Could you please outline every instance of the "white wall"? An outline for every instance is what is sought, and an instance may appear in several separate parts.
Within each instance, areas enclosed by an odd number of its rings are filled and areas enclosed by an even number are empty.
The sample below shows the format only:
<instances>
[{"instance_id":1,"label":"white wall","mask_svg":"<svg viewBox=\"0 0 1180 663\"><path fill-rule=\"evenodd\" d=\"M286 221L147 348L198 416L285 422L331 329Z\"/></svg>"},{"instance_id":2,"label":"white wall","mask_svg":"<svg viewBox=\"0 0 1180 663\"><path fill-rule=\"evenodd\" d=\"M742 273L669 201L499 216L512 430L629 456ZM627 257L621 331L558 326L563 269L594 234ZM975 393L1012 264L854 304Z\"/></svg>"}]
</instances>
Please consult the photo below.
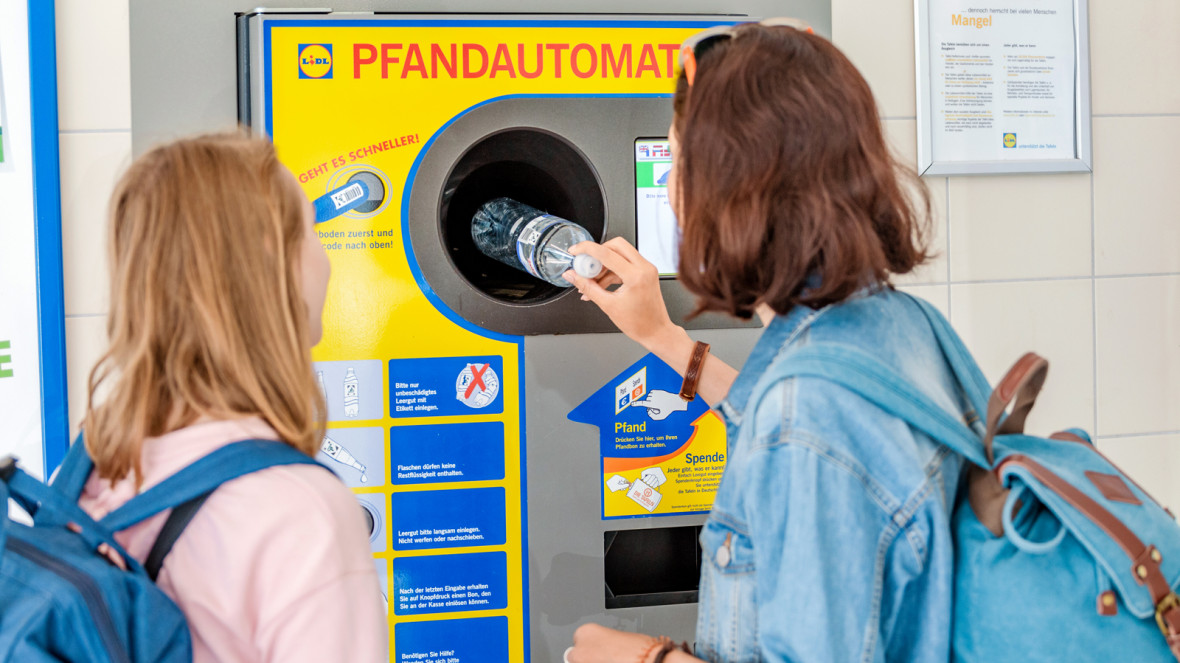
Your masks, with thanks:
<instances>
[{"instance_id":1,"label":"white wall","mask_svg":"<svg viewBox=\"0 0 1180 663\"><path fill-rule=\"evenodd\" d=\"M937 245L944 258L913 281L912 291L943 307L994 383L1023 352L1033 350L1051 360L1050 378L1029 423L1029 432L1044 433L1075 425L1097 433L1100 447L1165 503L1180 505L1180 357L1180 40L1174 29L1180 22L1180 5L1173 0L1090 0L1094 173L1061 175L926 178L940 208ZM833 0L833 39L863 72L876 94L888 133L911 162L916 159L916 133L913 0Z\"/></svg>"},{"instance_id":2,"label":"white wall","mask_svg":"<svg viewBox=\"0 0 1180 663\"><path fill-rule=\"evenodd\" d=\"M938 211L935 242L941 258L907 284L947 312L994 382L1024 351L1033 350L1049 358L1052 368L1047 388L1030 421L1030 431L1045 433L1075 425L1097 433L1101 447L1164 502L1180 507L1180 370L1180 108L1180 5L1174 0L1090 0L1094 174L928 178ZM84 409L86 374L103 348L108 304L104 247L106 202L115 178L131 159L128 0L56 0L57 9L66 304L71 416L75 429ZM833 0L833 38L867 77L879 101L887 132L901 154L916 159L913 0Z\"/></svg>"}]
</instances>

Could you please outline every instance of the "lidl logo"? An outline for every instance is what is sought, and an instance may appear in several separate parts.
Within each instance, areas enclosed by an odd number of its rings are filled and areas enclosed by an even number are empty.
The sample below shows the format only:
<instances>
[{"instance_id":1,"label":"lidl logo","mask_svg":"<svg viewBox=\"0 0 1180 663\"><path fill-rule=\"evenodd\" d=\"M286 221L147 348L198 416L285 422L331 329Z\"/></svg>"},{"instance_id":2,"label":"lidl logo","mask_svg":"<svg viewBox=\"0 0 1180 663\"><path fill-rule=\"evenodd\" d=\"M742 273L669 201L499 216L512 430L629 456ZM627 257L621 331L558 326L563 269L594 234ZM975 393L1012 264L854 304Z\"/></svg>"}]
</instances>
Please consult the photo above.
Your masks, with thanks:
<instances>
[{"instance_id":1,"label":"lidl logo","mask_svg":"<svg viewBox=\"0 0 1180 663\"><path fill-rule=\"evenodd\" d=\"M331 79L333 69L332 44L299 44L299 79Z\"/></svg>"},{"instance_id":2,"label":"lidl logo","mask_svg":"<svg viewBox=\"0 0 1180 663\"><path fill-rule=\"evenodd\" d=\"M1014 148L1017 146L1016 133L1003 133L1003 144L1004 148Z\"/></svg>"}]
</instances>

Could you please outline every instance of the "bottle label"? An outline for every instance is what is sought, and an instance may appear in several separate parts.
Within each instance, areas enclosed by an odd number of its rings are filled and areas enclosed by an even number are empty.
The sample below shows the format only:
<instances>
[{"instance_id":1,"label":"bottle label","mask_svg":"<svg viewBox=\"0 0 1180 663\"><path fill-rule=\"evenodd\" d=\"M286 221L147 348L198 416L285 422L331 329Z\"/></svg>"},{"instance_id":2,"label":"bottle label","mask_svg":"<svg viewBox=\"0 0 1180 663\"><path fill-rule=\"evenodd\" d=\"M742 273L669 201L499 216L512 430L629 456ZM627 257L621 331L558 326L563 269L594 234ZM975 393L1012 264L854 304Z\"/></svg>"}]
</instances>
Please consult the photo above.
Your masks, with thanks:
<instances>
[{"instance_id":1,"label":"bottle label","mask_svg":"<svg viewBox=\"0 0 1180 663\"><path fill-rule=\"evenodd\" d=\"M331 199L337 211L354 201L360 198L364 195L364 189L358 182L330 194Z\"/></svg>"},{"instance_id":2,"label":"bottle label","mask_svg":"<svg viewBox=\"0 0 1180 663\"><path fill-rule=\"evenodd\" d=\"M541 215L528 222L520 234L516 246L518 260L528 273L536 277L541 278L536 262L537 254L537 244L549 229L564 222L561 218L549 215Z\"/></svg>"}]
</instances>

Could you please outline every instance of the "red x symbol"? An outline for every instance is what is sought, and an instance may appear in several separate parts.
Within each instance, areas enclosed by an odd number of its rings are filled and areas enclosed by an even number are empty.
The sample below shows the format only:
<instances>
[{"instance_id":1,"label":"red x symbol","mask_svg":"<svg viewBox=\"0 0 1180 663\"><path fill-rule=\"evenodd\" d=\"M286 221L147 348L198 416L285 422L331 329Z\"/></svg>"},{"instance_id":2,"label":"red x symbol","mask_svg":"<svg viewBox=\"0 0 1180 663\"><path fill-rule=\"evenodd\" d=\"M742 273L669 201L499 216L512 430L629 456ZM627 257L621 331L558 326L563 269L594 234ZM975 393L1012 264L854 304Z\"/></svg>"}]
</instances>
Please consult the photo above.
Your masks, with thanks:
<instances>
[{"instance_id":1,"label":"red x symbol","mask_svg":"<svg viewBox=\"0 0 1180 663\"><path fill-rule=\"evenodd\" d=\"M472 373L472 380L465 392L464 398L470 398L474 392L477 384L481 391L486 391L487 389L482 376L489 368L491 364L484 364L482 368L478 368L474 365L467 365Z\"/></svg>"}]
</instances>

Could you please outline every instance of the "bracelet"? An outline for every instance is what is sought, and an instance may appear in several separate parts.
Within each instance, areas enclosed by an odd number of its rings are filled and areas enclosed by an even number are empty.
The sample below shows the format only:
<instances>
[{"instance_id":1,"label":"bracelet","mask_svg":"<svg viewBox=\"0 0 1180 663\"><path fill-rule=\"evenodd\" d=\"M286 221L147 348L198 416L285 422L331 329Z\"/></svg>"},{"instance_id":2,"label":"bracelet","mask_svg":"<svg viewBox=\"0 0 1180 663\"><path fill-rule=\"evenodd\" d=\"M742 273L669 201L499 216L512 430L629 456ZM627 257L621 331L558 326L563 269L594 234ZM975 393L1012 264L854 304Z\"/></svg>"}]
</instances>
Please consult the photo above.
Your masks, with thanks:
<instances>
[{"instance_id":1,"label":"bracelet","mask_svg":"<svg viewBox=\"0 0 1180 663\"><path fill-rule=\"evenodd\" d=\"M638 659L638 663L645 663L652 651L665 646L671 643L670 639L665 636L658 636L660 637L653 638L648 646L644 650ZM661 658L662 654L657 654L657 661Z\"/></svg>"},{"instance_id":2,"label":"bracelet","mask_svg":"<svg viewBox=\"0 0 1180 663\"><path fill-rule=\"evenodd\" d=\"M696 341L684 378L679 396L686 402L690 402L696 397L698 384L702 368L710 347L707 343Z\"/></svg>"},{"instance_id":3,"label":"bracelet","mask_svg":"<svg viewBox=\"0 0 1180 663\"><path fill-rule=\"evenodd\" d=\"M692 652L688 646L687 642L683 642L679 645L675 645L671 640L667 640L662 645L652 663L664 663L664 660L669 653L676 650L679 650L692 656Z\"/></svg>"}]
</instances>

